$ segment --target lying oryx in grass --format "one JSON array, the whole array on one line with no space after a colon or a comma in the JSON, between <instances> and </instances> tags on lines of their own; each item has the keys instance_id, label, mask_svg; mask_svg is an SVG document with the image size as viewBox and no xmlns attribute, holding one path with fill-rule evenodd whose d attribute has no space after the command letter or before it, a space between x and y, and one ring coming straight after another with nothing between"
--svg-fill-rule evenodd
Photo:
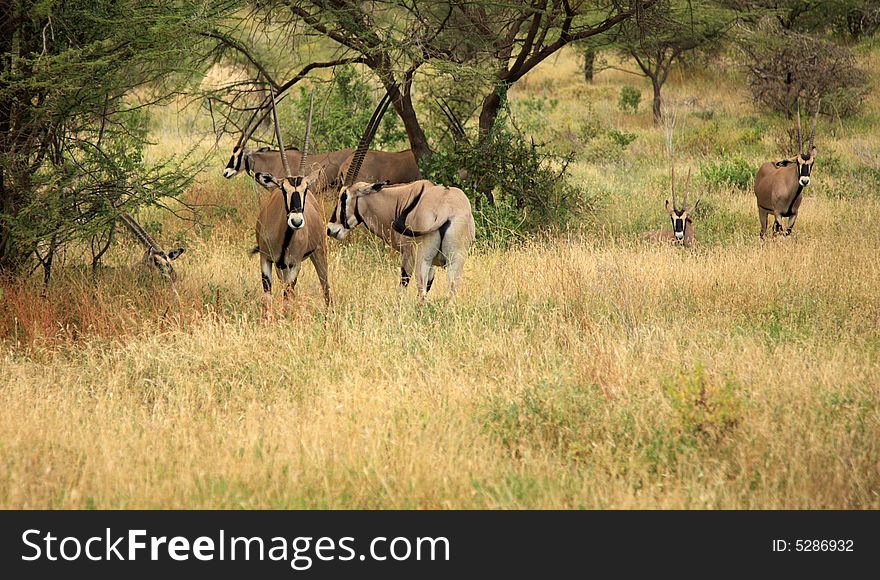
<instances>
[{"instance_id":1,"label":"lying oryx in grass","mask_svg":"<svg viewBox=\"0 0 880 580\"><path fill-rule=\"evenodd\" d=\"M402 253L401 288L405 288L414 274L419 290L420 300L424 300L433 282L435 266L446 266L450 285L450 295L454 295L461 277L464 261L475 236L475 225L469 201L460 189L436 185L426 180L390 186L385 182L355 182L367 148L390 101L390 97L386 94L370 121L356 152L339 194L339 200L327 228L328 235L343 241L350 231L362 222L373 233Z\"/></svg>"},{"instance_id":2,"label":"lying oryx in grass","mask_svg":"<svg viewBox=\"0 0 880 580\"><path fill-rule=\"evenodd\" d=\"M680 244L686 247L691 247L697 242L693 220L693 216L700 201L696 201L693 207L688 207L689 188L691 173L690 168L687 176L684 201L682 207L678 209L675 192L675 175L673 166L672 173L672 208L667 198L665 206L672 222L672 230L659 230L647 232L641 236L644 241L656 241L668 243Z\"/></svg>"},{"instance_id":3,"label":"lying oryx in grass","mask_svg":"<svg viewBox=\"0 0 880 580\"><path fill-rule=\"evenodd\" d=\"M230 158L222 174L228 179L234 177L244 168L247 173L255 177L259 174L277 176L284 175L285 170L279 152L266 147L253 151L247 147L247 143L262 120L271 109L263 113L259 120L255 120L260 113L262 107L250 116L233 150ZM328 186L337 184L336 179L342 165L352 155L353 149L349 148L322 154L315 154L308 158L308 166L303 168L303 173L308 174L320 168L324 170L328 180ZM293 148L286 151L286 159L289 165L299 167L305 152ZM270 182L257 180L264 187L274 187Z\"/></svg>"},{"instance_id":4,"label":"lying oryx in grass","mask_svg":"<svg viewBox=\"0 0 880 580\"><path fill-rule=\"evenodd\" d=\"M137 265L145 272L155 268L172 282L176 280L176 273L171 262L175 260L184 252L184 248L176 248L166 253L155 240L131 215L120 209L119 214L122 221L146 249L144 255Z\"/></svg>"},{"instance_id":5,"label":"lying oryx in grass","mask_svg":"<svg viewBox=\"0 0 880 580\"><path fill-rule=\"evenodd\" d=\"M311 186L319 179L321 171L314 172L307 176L303 175L306 164L312 117L311 102L302 156L297 177L292 175L287 159L280 155L286 178L279 179L269 175L261 175L275 187L263 199L256 229L257 248L253 251L260 253L262 282L266 315L271 318L272 288L272 271L274 266L279 278L285 282L283 299L286 306L294 289L302 262L307 258L311 259L322 286L325 302L330 305L331 295L328 279L327 251L323 217ZM273 114L276 135L280 151L284 148L273 95Z\"/></svg>"},{"instance_id":6,"label":"lying oryx in grass","mask_svg":"<svg viewBox=\"0 0 880 580\"><path fill-rule=\"evenodd\" d=\"M795 157L774 163L770 162L763 164L756 175L754 189L756 197L761 228L760 234L761 238L765 237L768 225L768 215L774 214L774 236L783 230L782 218L788 218L787 227L784 231L784 235L790 235L797 219L803 191L810 183L812 169L818 152L814 144L816 125L819 113L820 100L816 110L808 147L805 152L803 145L799 101L797 107L798 122L797 131L799 154Z\"/></svg>"}]
</instances>

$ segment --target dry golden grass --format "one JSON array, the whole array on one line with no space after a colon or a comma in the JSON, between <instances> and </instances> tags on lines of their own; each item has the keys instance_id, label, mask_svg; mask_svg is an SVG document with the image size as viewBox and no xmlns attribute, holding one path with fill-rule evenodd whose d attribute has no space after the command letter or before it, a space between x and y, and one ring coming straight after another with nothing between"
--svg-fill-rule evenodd
<instances>
[{"instance_id":1,"label":"dry golden grass","mask_svg":"<svg viewBox=\"0 0 880 580\"><path fill-rule=\"evenodd\" d=\"M247 180L224 181L213 174L201 178L191 198L235 208L208 220L212 228L191 230L167 217L162 237L187 239L174 291L161 280L136 278L127 267L140 253L133 245L117 249L94 287L86 271L67 267L42 298L38 282L0 286L5 307L0 318L0 506L35 508L195 507L462 508L880 508L880 241L870 224L880 216L877 198L837 196L818 170L816 191L805 200L795 237L760 243L753 200L747 192L697 188L711 210L702 229L706 241L693 251L634 243L639 228L664 224L661 206L667 189L662 137L645 115L624 115L615 109L619 85L633 81L614 72L582 92L571 52L561 55L555 75L540 69L522 91L533 96L546 78L554 78L561 103L553 115L571 119L584 111L578 96L587 93L596 113L639 135L632 160L615 167L578 163L574 175L609 195L590 230L507 250L479 247L467 264L462 292L454 304L445 300L446 279L439 279L427 306L419 308L413 291L397 295L397 259L363 233L350 243L329 245L335 309L325 310L314 271L306 265L298 288L296 312L278 323L261 322L257 259L248 255L257 205ZM703 102L727 103L720 89L701 77L671 88L678 94L698 93ZM819 147L843 149L843 139L872 143L869 126L856 136L818 136ZM744 100L724 105L730 115L752 114ZM168 130L163 148L179 147ZM839 187L857 187L843 175Z\"/></svg>"}]
</instances>

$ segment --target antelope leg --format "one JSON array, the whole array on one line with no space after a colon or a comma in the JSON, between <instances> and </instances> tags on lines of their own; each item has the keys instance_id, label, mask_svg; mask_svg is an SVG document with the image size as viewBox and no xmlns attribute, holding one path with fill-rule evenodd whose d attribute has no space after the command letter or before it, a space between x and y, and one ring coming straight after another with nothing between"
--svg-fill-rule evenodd
<instances>
[{"instance_id":1,"label":"antelope leg","mask_svg":"<svg viewBox=\"0 0 880 580\"><path fill-rule=\"evenodd\" d=\"M283 297L283 308L285 313L288 311L292 297L295 291L298 274L300 268L300 264L293 265L290 265L285 269L281 271L281 276L285 284L282 295Z\"/></svg>"},{"instance_id":2,"label":"antelope leg","mask_svg":"<svg viewBox=\"0 0 880 580\"><path fill-rule=\"evenodd\" d=\"M760 236L762 240L765 236L767 231L768 223L768 219L769 213L764 210L760 208L758 210L759 214L759 218L761 227Z\"/></svg>"},{"instance_id":3,"label":"antelope leg","mask_svg":"<svg viewBox=\"0 0 880 580\"><path fill-rule=\"evenodd\" d=\"M263 292L264 319L271 320L272 316L272 262L268 258L261 254L261 277Z\"/></svg>"},{"instance_id":4,"label":"antelope leg","mask_svg":"<svg viewBox=\"0 0 880 580\"><path fill-rule=\"evenodd\" d=\"M786 232L786 236L791 234L796 221L799 214L795 213L789 217L788 220L788 224Z\"/></svg>"},{"instance_id":5,"label":"antelope leg","mask_svg":"<svg viewBox=\"0 0 880 580\"><path fill-rule=\"evenodd\" d=\"M328 267L326 251L326 245L319 248L311 254L310 258L314 267L322 287L325 303L329 307L332 303L332 299L331 292L328 280Z\"/></svg>"}]
</instances>

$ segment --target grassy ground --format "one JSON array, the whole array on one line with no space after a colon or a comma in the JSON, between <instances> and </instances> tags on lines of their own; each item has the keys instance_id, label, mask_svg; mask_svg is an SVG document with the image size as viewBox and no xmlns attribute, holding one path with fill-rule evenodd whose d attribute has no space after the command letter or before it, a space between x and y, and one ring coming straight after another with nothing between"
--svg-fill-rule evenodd
<instances>
[{"instance_id":1,"label":"grassy ground","mask_svg":"<svg viewBox=\"0 0 880 580\"><path fill-rule=\"evenodd\" d=\"M876 160L880 102L875 91L864 115L852 121L821 120L816 141L820 154L794 237L760 243L753 195L737 181L737 162L750 166L792 154L777 145L784 121L756 113L735 80L692 71L674 71L667 97L677 112L679 172L694 168L691 198L704 200L696 226L702 243L693 251L638 244L638 232L668 225L662 206L669 192L663 133L651 124L646 83L619 71L603 71L591 87L581 81L574 52L564 52L514 90L515 110L538 137L579 154L573 175L604 201L582 231L505 250L481 245L468 262L460 298L451 305L445 298L446 280L439 280L426 307L418 308L414 293L397 295L397 259L363 233L345 246L331 241L331 273L337 307L325 311L314 272L307 266L298 288L298 310L283 322L261 323L257 258L249 257L257 194L245 177L225 182L219 175L228 148L217 153L217 168L199 178L190 201L214 205L199 228L157 214L164 240L181 240L188 250L176 265L181 277L173 291L162 280L138 278L126 267L139 256L135 246L116 248L96 287L72 259L43 297L38 282L0 287L5 307L0 314L0 507L245 507L420 508L491 507L685 508L880 508L880 241L871 225L880 217ZM623 84L638 86L644 95L640 113L622 113L616 103ZM190 135L166 123L154 153L183 149ZM611 129L636 136L624 147L610 136ZM877 65L880 52L862 55L866 65Z\"/></svg>"}]
</instances>

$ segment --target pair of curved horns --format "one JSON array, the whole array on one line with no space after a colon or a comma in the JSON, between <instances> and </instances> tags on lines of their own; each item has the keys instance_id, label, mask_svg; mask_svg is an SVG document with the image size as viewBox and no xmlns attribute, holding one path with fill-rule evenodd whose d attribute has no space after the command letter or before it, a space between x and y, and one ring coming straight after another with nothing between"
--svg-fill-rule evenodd
<instances>
[{"instance_id":1,"label":"pair of curved horns","mask_svg":"<svg viewBox=\"0 0 880 580\"><path fill-rule=\"evenodd\" d=\"M290 170L289 163L283 141L276 106L276 101L274 89L270 88L272 100L272 111L276 136L279 147L279 152L284 170L287 178L294 177ZM310 96L309 113L303 150L301 156L299 174L303 175L305 170L312 125L313 111L313 99L314 95L313 92Z\"/></svg>"},{"instance_id":2,"label":"pair of curved horns","mask_svg":"<svg viewBox=\"0 0 880 580\"><path fill-rule=\"evenodd\" d=\"M380 101L369 122L354 154L354 156L345 176L344 185L349 186L353 184L357 177L369 147L378 129L380 122L392 100L392 92L387 92Z\"/></svg>"},{"instance_id":3,"label":"pair of curved horns","mask_svg":"<svg viewBox=\"0 0 880 580\"><path fill-rule=\"evenodd\" d=\"M452 110L446 100L440 97L435 100L440 110L447 118L450 131L452 132L455 139L461 141L466 139L466 133L462 123Z\"/></svg>"},{"instance_id":4,"label":"pair of curved horns","mask_svg":"<svg viewBox=\"0 0 880 580\"><path fill-rule=\"evenodd\" d=\"M811 151L814 145L816 127L821 104L821 96L818 100L810 137L809 146L806 152ZM797 118L798 120L797 127L798 145L799 153L804 153L801 124L801 117L799 99L797 101Z\"/></svg>"},{"instance_id":5,"label":"pair of curved horns","mask_svg":"<svg viewBox=\"0 0 880 580\"><path fill-rule=\"evenodd\" d=\"M673 208L683 210L687 208L689 193L689 187L691 176L691 168L689 168L686 180L685 194L684 203L682 207L678 208L676 200L675 189L675 175L674 164L672 167L672 194Z\"/></svg>"}]
</instances>

